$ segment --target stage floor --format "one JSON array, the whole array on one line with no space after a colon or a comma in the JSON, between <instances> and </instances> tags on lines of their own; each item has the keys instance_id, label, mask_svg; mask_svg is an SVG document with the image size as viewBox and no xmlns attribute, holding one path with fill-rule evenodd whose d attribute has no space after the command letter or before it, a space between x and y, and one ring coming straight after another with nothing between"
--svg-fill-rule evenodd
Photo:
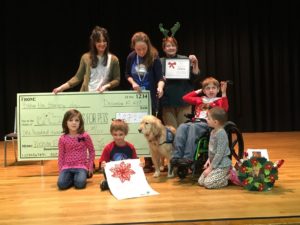
<instances>
[{"instance_id":1,"label":"stage floor","mask_svg":"<svg viewBox=\"0 0 300 225\"><path fill-rule=\"evenodd\" d=\"M161 194L154 196L123 200L116 200L109 191L100 192L99 185L103 175L97 172L89 181L85 190L76 190L72 188L66 191L58 191L56 184L58 174L57 161L44 161L42 165L39 161L14 163L13 149L10 144L8 160L10 165L3 167L3 141L0 145L0 224L31 224L116 224L120 223L125 224L203 224L207 225L222 224L300 224L300 132L275 132L273 133L243 133L245 149L251 148L268 149L270 160L275 161L279 159L284 159L285 163L279 170L279 179L271 191L263 192L252 192L245 190L241 187L231 185L220 190L208 190L198 185L188 177L182 181L177 178L167 179L164 172L160 178L153 178L151 174L147 174L147 178L152 188Z\"/></svg>"}]
</instances>

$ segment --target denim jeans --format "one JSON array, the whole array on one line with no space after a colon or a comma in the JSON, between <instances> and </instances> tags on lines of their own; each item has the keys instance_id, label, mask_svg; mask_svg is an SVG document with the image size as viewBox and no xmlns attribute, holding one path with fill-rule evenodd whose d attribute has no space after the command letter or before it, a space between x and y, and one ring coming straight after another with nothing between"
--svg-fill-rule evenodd
<instances>
[{"instance_id":1,"label":"denim jeans","mask_svg":"<svg viewBox=\"0 0 300 225\"><path fill-rule=\"evenodd\" d=\"M65 169L60 172L57 184L59 189L62 190L67 189L74 185L74 187L78 189L82 189L85 188L86 184L87 174L87 170L80 168L72 168L68 169Z\"/></svg>"},{"instance_id":2,"label":"denim jeans","mask_svg":"<svg viewBox=\"0 0 300 225\"><path fill-rule=\"evenodd\" d=\"M203 122L189 122L187 123L182 124L177 128L174 143L174 149L172 157L175 158L184 158L193 161L193 160L197 145L196 140L204 135L208 130L209 129L207 123Z\"/></svg>"}]
</instances>

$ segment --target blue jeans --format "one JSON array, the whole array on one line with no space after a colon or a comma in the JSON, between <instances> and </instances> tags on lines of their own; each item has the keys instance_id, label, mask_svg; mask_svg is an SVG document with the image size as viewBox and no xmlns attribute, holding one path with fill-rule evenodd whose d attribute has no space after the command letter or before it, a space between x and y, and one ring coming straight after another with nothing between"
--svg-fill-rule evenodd
<instances>
[{"instance_id":1,"label":"blue jeans","mask_svg":"<svg viewBox=\"0 0 300 225\"><path fill-rule=\"evenodd\" d=\"M184 123L182 124L177 128L175 137L174 142L174 149L172 157L175 158L184 158L193 161L193 160L197 145L196 140L201 137L207 132L209 128L206 122L189 122L188 123Z\"/></svg>"},{"instance_id":2,"label":"blue jeans","mask_svg":"<svg viewBox=\"0 0 300 225\"><path fill-rule=\"evenodd\" d=\"M85 188L86 184L87 174L87 170L79 168L71 168L69 169L65 169L60 172L58 180L57 185L60 190L64 190L69 188L74 185L74 187L78 189L82 189Z\"/></svg>"}]
</instances>

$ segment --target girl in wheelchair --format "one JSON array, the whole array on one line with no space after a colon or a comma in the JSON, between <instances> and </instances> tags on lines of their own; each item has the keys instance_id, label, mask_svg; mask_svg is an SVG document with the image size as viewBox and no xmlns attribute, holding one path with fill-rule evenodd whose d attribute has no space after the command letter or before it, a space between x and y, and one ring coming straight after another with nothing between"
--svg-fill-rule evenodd
<instances>
[{"instance_id":1,"label":"girl in wheelchair","mask_svg":"<svg viewBox=\"0 0 300 225\"><path fill-rule=\"evenodd\" d=\"M224 129L224 125L227 120L227 114L223 108L218 107L214 107L208 111L207 116L207 120L208 126L214 129L210 132L209 145L208 158L204 166L204 170L199 179L198 183L206 188L211 189L216 188L220 188L228 185L228 174L232 163L230 157L231 153L228 142L228 135Z\"/></svg>"},{"instance_id":2,"label":"girl in wheelchair","mask_svg":"<svg viewBox=\"0 0 300 225\"><path fill-rule=\"evenodd\" d=\"M190 92L183 96L183 100L190 104L195 105L195 115L191 122L185 123L180 125L177 129L174 141L174 150L172 155L171 164L172 166L183 165L191 165L193 161L194 156L197 145L196 140L206 134L209 128L207 122L207 110L218 106L222 108L227 112L228 110L228 101L226 93L227 86L227 82L221 82L221 84L214 77L209 77L204 79L202 83L202 88L195 91ZM217 98L217 95L221 89L222 96ZM199 96L200 94L204 94L203 96Z\"/></svg>"}]
</instances>

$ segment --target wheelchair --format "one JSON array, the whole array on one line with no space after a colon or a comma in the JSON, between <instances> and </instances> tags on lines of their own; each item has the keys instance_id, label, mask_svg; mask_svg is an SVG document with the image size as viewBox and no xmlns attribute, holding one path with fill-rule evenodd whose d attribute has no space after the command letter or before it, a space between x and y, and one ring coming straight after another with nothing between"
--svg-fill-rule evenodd
<instances>
[{"instance_id":1,"label":"wheelchair","mask_svg":"<svg viewBox=\"0 0 300 225\"><path fill-rule=\"evenodd\" d=\"M189 171L192 171L192 178L194 179L199 177L203 171L203 167L208 158L208 148L210 129L208 129L207 132L196 140L197 146L194 157L194 161L190 164L182 163L171 163L171 168L175 170L175 174L177 174L180 179L184 179L189 173ZM238 161L243 158L244 154L244 143L243 139L242 134L234 122L230 121L227 121L224 126L224 128L228 136L229 146L231 154L229 156L232 161L233 165Z\"/></svg>"}]
</instances>

